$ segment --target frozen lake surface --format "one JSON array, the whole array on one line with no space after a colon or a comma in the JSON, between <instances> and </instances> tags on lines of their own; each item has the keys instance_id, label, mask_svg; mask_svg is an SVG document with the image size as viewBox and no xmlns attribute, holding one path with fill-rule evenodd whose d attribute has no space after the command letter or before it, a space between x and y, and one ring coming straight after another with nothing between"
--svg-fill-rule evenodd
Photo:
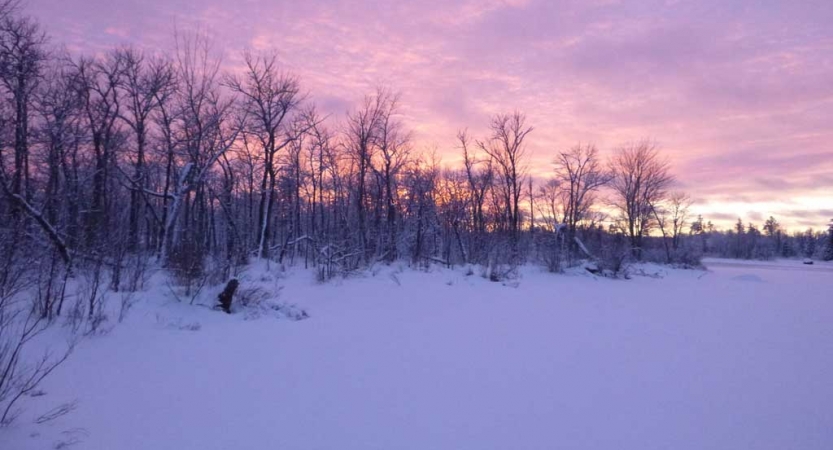
<instances>
[{"instance_id":1,"label":"frozen lake surface","mask_svg":"<svg viewBox=\"0 0 833 450\"><path fill-rule=\"evenodd\" d=\"M478 449L757 449L828 450L833 447L833 276L828 265L803 266L800 262L752 263L708 259L708 272L645 267L633 280L606 280L584 274L552 275L527 267L518 283L505 286L459 270L437 270L427 273L385 267L372 276L318 285L307 271L280 276L255 269L242 279L242 285L283 286L280 298L304 308L312 317L296 322L268 317L252 320L173 302L157 289L108 335L89 338L43 387L47 395L27 400L29 412L3 437L11 442L2 449L44 449L77 436L76 449ZM78 410L47 425L33 425L30 419L57 404L78 398Z\"/></svg>"}]
</instances>

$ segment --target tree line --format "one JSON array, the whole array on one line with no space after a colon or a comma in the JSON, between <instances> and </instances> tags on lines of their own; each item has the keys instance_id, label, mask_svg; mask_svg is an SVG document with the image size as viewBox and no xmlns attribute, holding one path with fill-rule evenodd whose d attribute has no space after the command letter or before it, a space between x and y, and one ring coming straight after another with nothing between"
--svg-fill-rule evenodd
<instances>
[{"instance_id":1,"label":"tree line","mask_svg":"<svg viewBox=\"0 0 833 450\"><path fill-rule=\"evenodd\" d=\"M825 231L809 228L803 231L787 232L772 215L760 227L751 222L744 223L740 217L731 229L717 230L712 223L699 216L690 225L690 235L694 241L692 245L699 246L702 254L727 258L767 260L777 258L802 258L829 261L833 260L833 219Z\"/></svg>"},{"instance_id":2,"label":"tree line","mask_svg":"<svg viewBox=\"0 0 833 450\"><path fill-rule=\"evenodd\" d=\"M51 41L37 21L24 15L13 0L5 0L0 11L0 211L0 289L24 271L41 273L48 292L38 301L37 310L46 318L62 314L65 281L79 271L101 273L102 285L115 291L139 289L148 265L161 265L188 291L212 280L227 279L253 258L314 268L322 280L377 264L401 260L415 266L432 264L481 266L490 279L508 277L519 264L539 262L554 272L590 259L616 274L627 261L645 259L696 265L701 252L712 250L693 241L690 216L691 199L675 190L669 162L652 141L641 140L621 145L604 158L592 143L554 150L550 175L531 177L526 139L535 130L518 110L492 116L482 136L460 129L455 150L463 162L456 166L443 164L434 152L420 151L400 112L401 96L391 88L379 87L341 117L323 116L309 98L302 79L283 67L274 54L242 52L243 70L226 71L204 35L174 32L173 51L163 54L125 45L93 55L70 54ZM89 318L95 316L95 300L82 306Z\"/></svg>"}]
</instances>

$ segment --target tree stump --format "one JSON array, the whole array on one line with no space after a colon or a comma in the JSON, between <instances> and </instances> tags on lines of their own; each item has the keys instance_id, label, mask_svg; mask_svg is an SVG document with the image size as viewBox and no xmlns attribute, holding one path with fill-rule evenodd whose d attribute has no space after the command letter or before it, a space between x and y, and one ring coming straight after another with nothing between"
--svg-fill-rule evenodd
<instances>
[{"instance_id":1,"label":"tree stump","mask_svg":"<svg viewBox=\"0 0 833 450\"><path fill-rule=\"evenodd\" d=\"M225 312L229 314L231 313L231 305L234 294L239 285L238 279L231 279L227 284L223 291L219 294L218 298L220 305L221 309Z\"/></svg>"}]
</instances>

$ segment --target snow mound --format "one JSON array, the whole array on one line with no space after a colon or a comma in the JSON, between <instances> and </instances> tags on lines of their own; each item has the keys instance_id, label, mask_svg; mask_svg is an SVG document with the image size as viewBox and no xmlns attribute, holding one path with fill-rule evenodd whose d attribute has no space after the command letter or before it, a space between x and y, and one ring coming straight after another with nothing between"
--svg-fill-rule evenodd
<instances>
[{"instance_id":1,"label":"snow mound","mask_svg":"<svg viewBox=\"0 0 833 450\"><path fill-rule=\"evenodd\" d=\"M734 280L748 282L756 282L760 283L765 281L759 276L754 274L742 274L744 275L739 275L732 278Z\"/></svg>"}]
</instances>

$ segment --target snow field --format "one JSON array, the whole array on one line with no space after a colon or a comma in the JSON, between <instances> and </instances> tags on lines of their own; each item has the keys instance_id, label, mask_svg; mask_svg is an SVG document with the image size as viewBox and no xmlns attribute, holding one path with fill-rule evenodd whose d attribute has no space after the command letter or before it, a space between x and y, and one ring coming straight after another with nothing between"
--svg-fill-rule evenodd
<instances>
[{"instance_id":1,"label":"snow field","mask_svg":"<svg viewBox=\"0 0 833 450\"><path fill-rule=\"evenodd\" d=\"M76 449L555 449L830 449L833 441L833 276L822 272L765 270L753 267L716 267L710 272L647 268L662 278L637 277L629 281L602 279L582 274L552 275L526 267L517 287L503 286L457 270L436 269L427 273L385 267L366 277L316 284L311 273L296 269L276 280L253 269L247 282L282 287L280 299L305 309L311 317L297 322L264 315L256 320L177 303L152 289L124 322L107 335L91 338L42 386L47 395L26 401L32 417L61 402L78 399L78 410L46 425L33 425L28 415L6 433L10 449L48 448L68 439L63 432L73 431L80 437Z\"/></svg>"}]
</instances>

